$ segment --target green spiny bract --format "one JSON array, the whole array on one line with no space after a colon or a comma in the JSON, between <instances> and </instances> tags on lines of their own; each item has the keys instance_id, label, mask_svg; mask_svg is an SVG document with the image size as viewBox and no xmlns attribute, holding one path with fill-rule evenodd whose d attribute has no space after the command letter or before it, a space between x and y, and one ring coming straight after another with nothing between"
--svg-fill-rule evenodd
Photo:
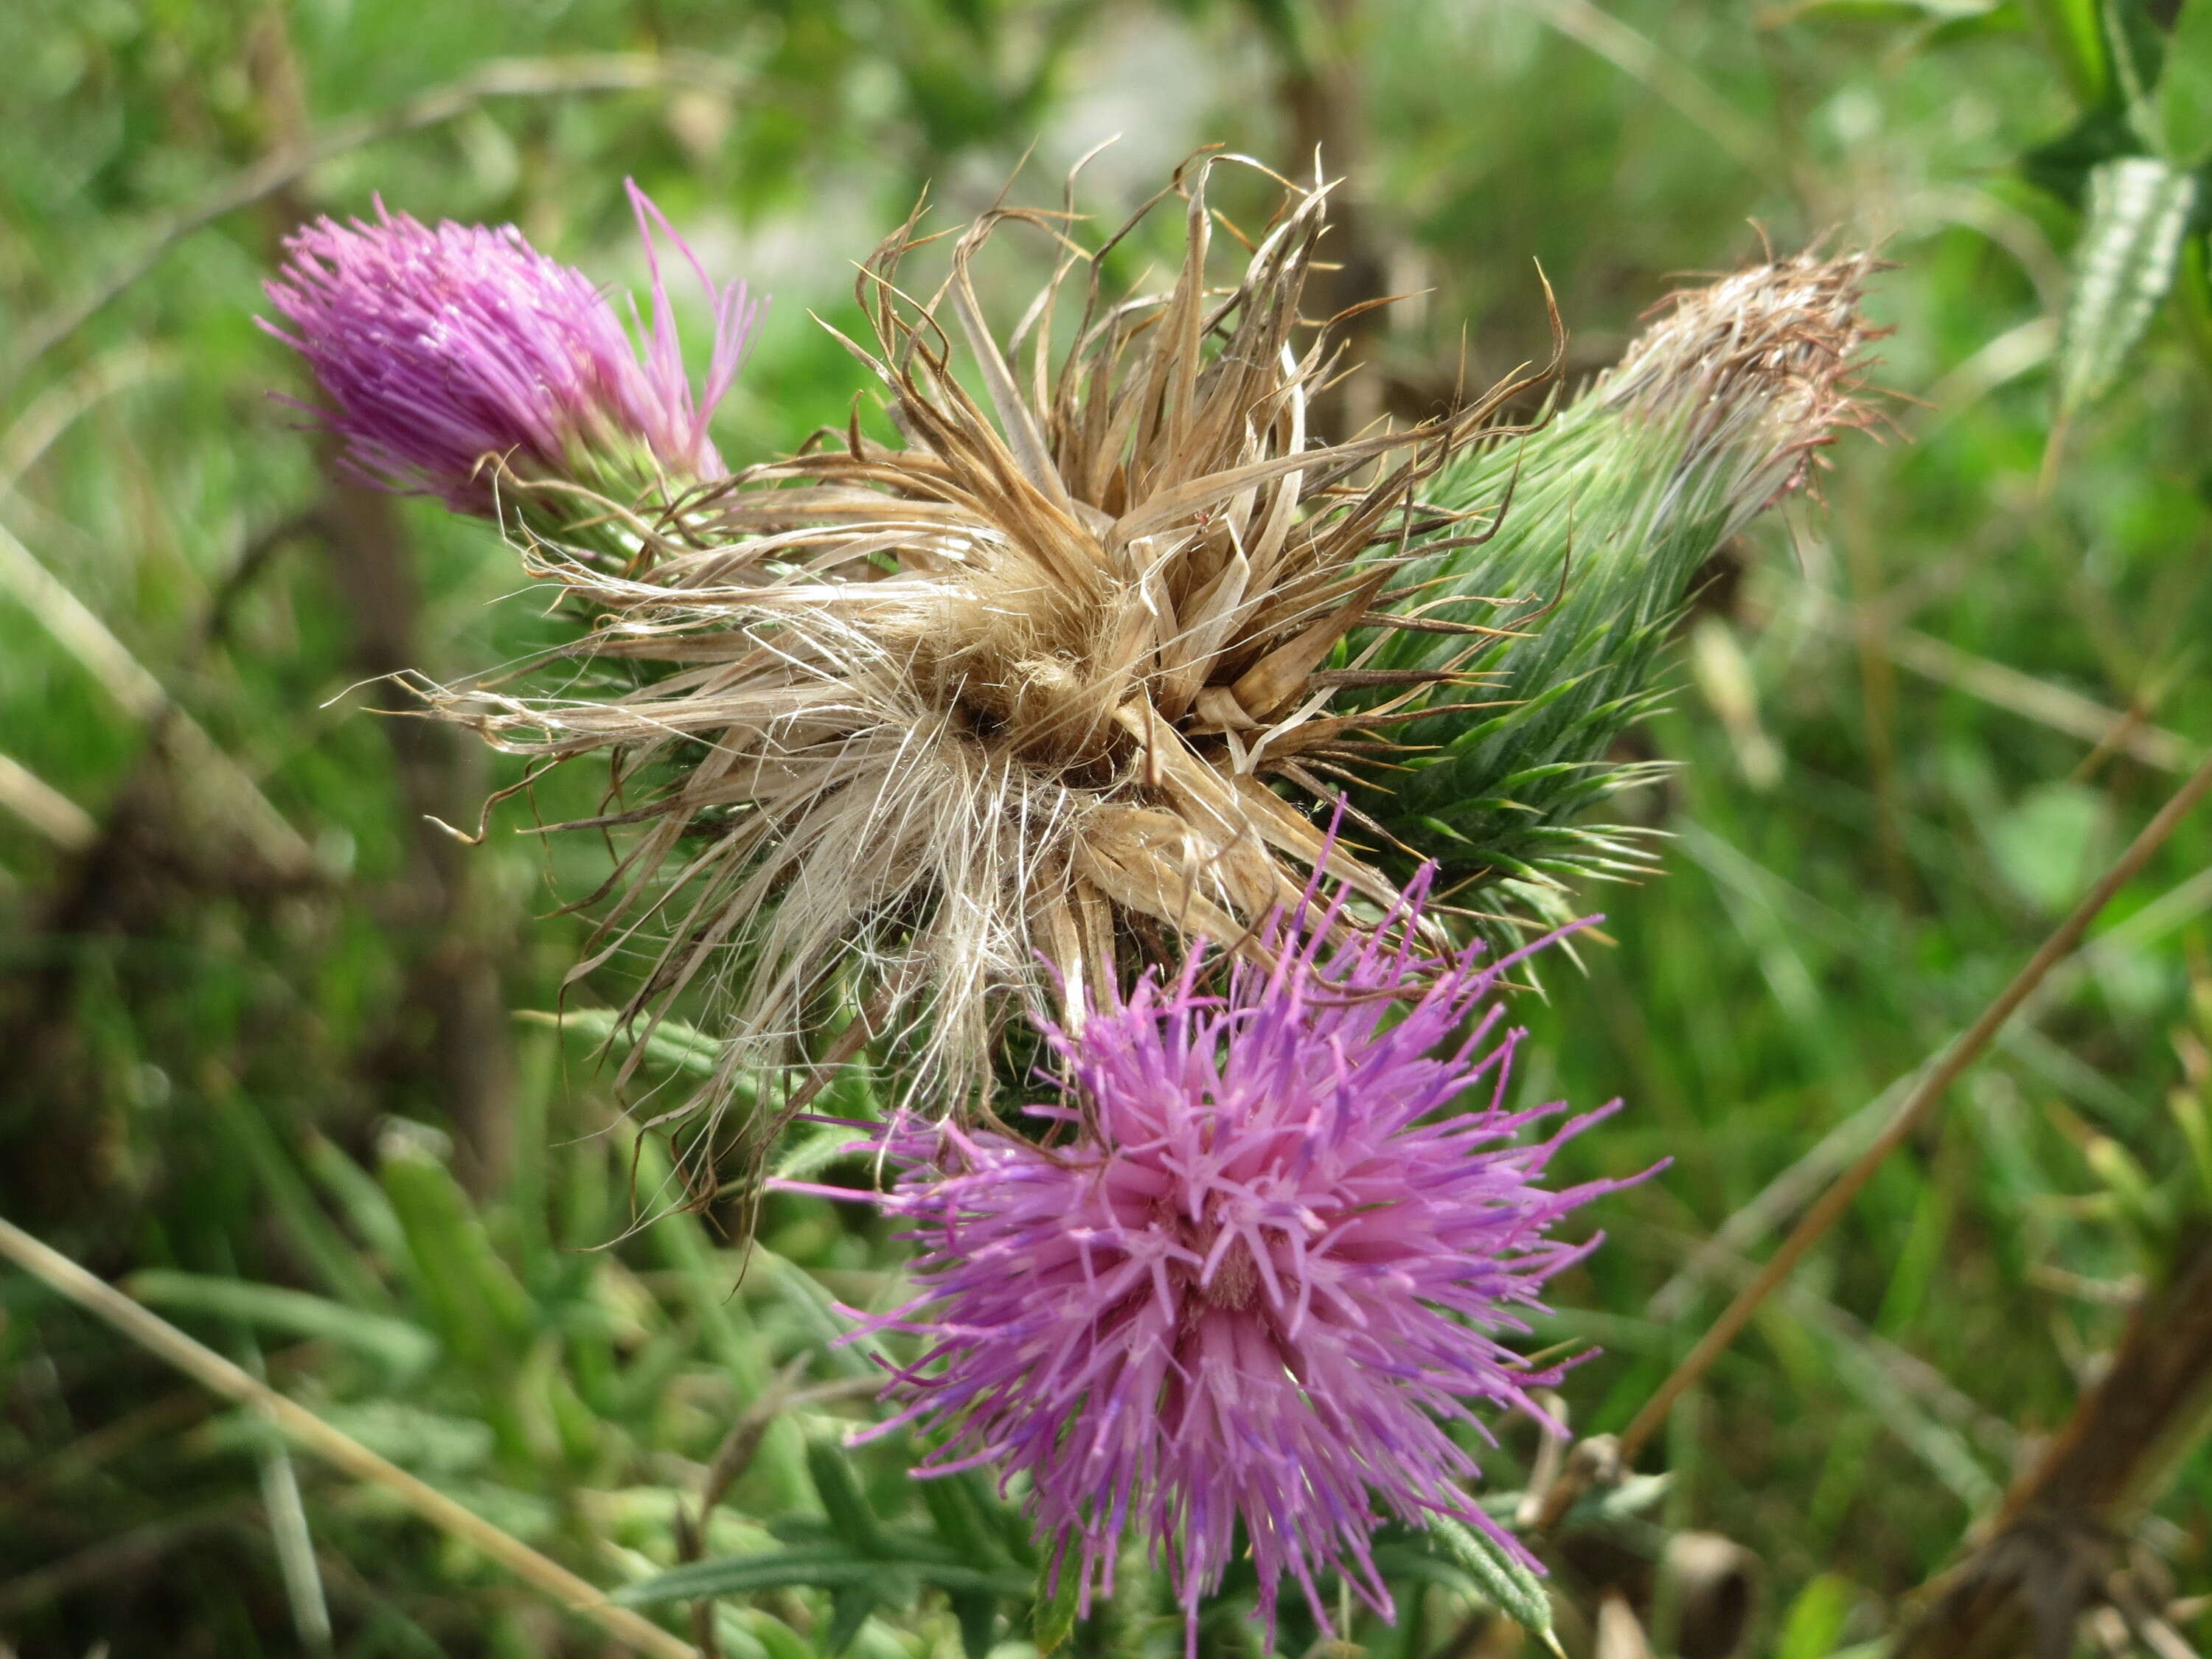
<instances>
[{"instance_id":1,"label":"green spiny bract","mask_svg":"<svg viewBox=\"0 0 2212 1659\"><path fill-rule=\"evenodd\" d=\"M1611 757L1614 742L1665 694L1653 681L1664 641L1696 572L1754 516L1803 483L1816 453L1841 428L1867 422L1858 392L1861 348L1873 336L1856 307L1875 260L1863 253L1829 260L1802 254L1678 296L1671 313L1634 341L1620 363L1527 435L1462 455L1427 490L1430 502L1492 524L1473 536L1462 524L1395 578L1399 609L1498 627L1504 637L1400 630L1379 641L1359 665L1388 672L1457 665L1481 690L1424 693L1439 710L1398 732L1404 750L1370 774L1356 800L1380 827L1443 865L1462 903L1556 920L1566 915L1566 878L1626 874L1643 868L1637 831L1583 819L1591 808L1654 769ZM1487 618L1468 609L1479 599L1496 607Z\"/></svg>"}]
</instances>

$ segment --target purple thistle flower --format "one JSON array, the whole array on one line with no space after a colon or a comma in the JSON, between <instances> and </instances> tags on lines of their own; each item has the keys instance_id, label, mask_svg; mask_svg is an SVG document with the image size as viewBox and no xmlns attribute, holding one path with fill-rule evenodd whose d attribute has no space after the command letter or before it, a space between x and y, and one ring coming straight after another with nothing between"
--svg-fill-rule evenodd
<instances>
[{"instance_id":1,"label":"purple thistle flower","mask_svg":"<svg viewBox=\"0 0 2212 1659\"><path fill-rule=\"evenodd\" d=\"M631 301L630 320L644 347L641 358L614 306L581 272L535 251L515 228L441 222L433 229L377 202L377 222L316 220L287 238L288 262L264 290L297 333L258 319L264 330L304 354L336 409L322 418L347 441L347 463L373 481L397 489L428 491L455 510L492 517L498 507L483 458L497 454L525 477L593 480L610 465L622 477L668 472L687 481L720 477L725 470L706 433L708 416L733 380L757 311L741 282L718 291L659 210L632 182L627 185L652 273L653 321L648 331ZM684 370L652 231L654 224L670 235L708 290L716 331L706 386L696 399Z\"/></svg>"},{"instance_id":2,"label":"purple thistle flower","mask_svg":"<svg viewBox=\"0 0 2212 1659\"><path fill-rule=\"evenodd\" d=\"M1410 945L1429 879L1425 872L1382 930L1323 954L1320 939L1345 902L1310 927L1304 910L1264 935L1265 963L1238 963L1222 996L1201 993L1202 944L1170 987L1151 973L1073 1032L1046 1026L1073 1103L1029 1107L1054 1145L902 1116L876 1142L902 1174L883 1207L909 1223L920 1295L866 1328L921 1334L927 1351L886 1389L905 1409L871 1436L910 1426L949 1436L915 1473L940 1474L987 1462L1029 1478L1030 1510L1061 1571L1074 1544L1081 1607L1112 1590L1120 1536L1133 1520L1164 1558L1194 1642L1200 1600L1219 1587L1242 1523L1272 1644L1278 1585L1287 1572L1328 1631L1316 1574L1335 1570L1384 1618L1395 1613L1370 1551L1379 1504L1409 1525L1449 1515L1530 1559L1463 1492L1479 1467L1443 1426L1481 1402L1543 1415L1528 1391L1558 1381L1562 1368L1531 1369L1501 1342L1550 1278L1595 1247L1549 1239L1552 1224L1618 1180L1551 1193L1536 1184L1556 1147L1615 1107L1574 1118L1536 1144L1516 1144L1519 1131L1559 1108L1508 1110L1503 1102L1518 1030L1492 1041L1503 1010L1480 1007L1511 963L1419 955Z\"/></svg>"}]
</instances>

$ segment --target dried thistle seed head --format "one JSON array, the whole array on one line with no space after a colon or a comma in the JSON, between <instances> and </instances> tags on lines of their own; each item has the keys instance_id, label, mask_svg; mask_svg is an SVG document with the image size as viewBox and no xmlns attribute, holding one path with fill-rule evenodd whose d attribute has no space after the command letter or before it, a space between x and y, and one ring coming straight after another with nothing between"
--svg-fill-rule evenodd
<instances>
[{"instance_id":1,"label":"dried thistle seed head","mask_svg":"<svg viewBox=\"0 0 2212 1659\"><path fill-rule=\"evenodd\" d=\"M703 975L732 1000L725 1091L743 1071L790 1065L826 1000L843 999L932 1108L980 1099L1000 1027L1026 1006L1072 1029L1133 958L1170 956L1181 933L1235 942L1300 896L1316 868L1384 908L1398 899L1393 883L1292 802L1328 794L1361 726L1388 726L1387 708L1350 720L1331 706L1345 685L1376 684L1367 660L1400 542L1427 520L1413 493L1481 426L1494 398L1446 422L1320 447L1305 427L1307 398L1334 367L1326 334L1299 319L1298 298L1323 228L1326 191L1285 185L1276 216L1224 283L1204 161L1177 179L1184 252L1161 289L1110 297L1073 213L994 210L957 239L943 282L919 300L900 285L922 238L911 221L868 262L860 288L873 340L848 345L877 380L903 444L883 446L852 426L735 477L693 514L718 533L622 579L548 544L528 550L532 567L609 617L580 653L656 666L657 678L610 699L510 698L464 689L437 705L503 746L552 760L607 750L641 799L594 823L638 824L605 925L608 951L653 932L659 961L629 1010L641 1018ZM1007 347L992 335L974 281L976 256L1010 226L1044 234L1057 264ZM1407 694L1460 678L1449 659L1402 675ZM956 375L954 340L961 341L981 401Z\"/></svg>"},{"instance_id":2,"label":"dried thistle seed head","mask_svg":"<svg viewBox=\"0 0 2212 1659\"><path fill-rule=\"evenodd\" d=\"M1444 506L1511 500L1497 534L1480 544L1425 548L1401 580L1437 599L1479 594L1509 601L1488 619L1510 631L1474 665L1493 674L1504 712L1475 718L1449 713L1401 728L1410 746L1396 770L1376 770L1357 799L1374 816L1407 836L1425 830L1462 904L1486 908L1508 927L1520 916L1556 922L1570 912L1563 883L1575 877L1632 875L1646 867L1636 832L1590 819L1590 809L1653 769L1607 758L1613 743L1656 700L1659 652L1696 572L1757 514L1807 482L1824 446L1874 417L1863 397L1865 346L1878 335L1858 309L1876 260L1864 252L1829 258L1809 253L1759 265L1675 297L1668 312L1630 344L1620 362L1514 446L1468 450L1431 488ZM1436 637L1407 634L1383 644L1377 661L1407 672L1441 660L1444 647Z\"/></svg>"}]
</instances>

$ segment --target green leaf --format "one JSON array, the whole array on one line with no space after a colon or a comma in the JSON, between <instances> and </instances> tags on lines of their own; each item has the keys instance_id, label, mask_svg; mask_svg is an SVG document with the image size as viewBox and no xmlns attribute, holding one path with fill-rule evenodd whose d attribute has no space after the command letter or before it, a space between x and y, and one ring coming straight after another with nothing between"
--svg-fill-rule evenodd
<instances>
[{"instance_id":1,"label":"green leaf","mask_svg":"<svg viewBox=\"0 0 2212 1659\"><path fill-rule=\"evenodd\" d=\"M1540 1577L1523 1562L1511 1555L1487 1536L1450 1517L1439 1516L1433 1518L1429 1529L1445 1555L1475 1580L1498 1608L1557 1651L1548 1595Z\"/></svg>"},{"instance_id":2,"label":"green leaf","mask_svg":"<svg viewBox=\"0 0 2212 1659\"><path fill-rule=\"evenodd\" d=\"M2197 352L2201 368L2212 371L2212 243L2203 233L2186 235L2176 282L2179 315L2184 334Z\"/></svg>"},{"instance_id":3,"label":"green leaf","mask_svg":"<svg viewBox=\"0 0 2212 1659\"><path fill-rule=\"evenodd\" d=\"M2156 131L2166 159L2178 168L2192 169L2212 159L2212 0L2187 0L2167 44L2166 64L2155 93Z\"/></svg>"},{"instance_id":4,"label":"green leaf","mask_svg":"<svg viewBox=\"0 0 2212 1659\"><path fill-rule=\"evenodd\" d=\"M305 1136L301 1158L307 1170L341 1210L358 1237L394 1267L406 1254L405 1237L386 1197L375 1178L337 1146L311 1130Z\"/></svg>"},{"instance_id":5,"label":"green leaf","mask_svg":"<svg viewBox=\"0 0 2212 1659\"><path fill-rule=\"evenodd\" d=\"M646 1061L662 1068L702 1078L714 1076L723 1054L722 1042L678 1019L664 1018L650 1022L643 1038ZM625 1021L617 1011L605 1009L575 1009L556 1012L531 1010L518 1011L516 1018L535 1024L549 1024L623 1052L638 1045L638 1023Z\"/></svg>"},{"instance_id":6,"label":"green leaf","mask_svg":"<svg viewBox=\"0 0 2212 1659\"><path fill-rule=\"evenodd\" d=\"M439 1344L431 1334L404 1320L363 1310L294 1289L164 1269L152 1269L133 1275L126 1287L137 1299L155 1306L226 1319L308 1340L326 1341L362 1355L403 1380L425 1371L435 1359Z\"/></svg>"},{"instance_id":7,"label":"green leaf","mask_svg":"<svg viewBox=\"0 0 2212 1659\"><path fill-rule=\"evenodd\" d=\"M2112 386L2172 284L2196 190L2192 177L2149 156L2128 156L2106 162L2091 171L2085 221L2074 256L2072 292L2062 329L2059 349L2059 415L2062 421L2097 399Z\"/></svg>"},{"instance_id":8,"label":"green leaf","mask_svg":"<svg viewBox=\"0 0 2212 1659\"><path fill-rule=\"evenodd\" d=\"M221 1091L212 1096L215 1120L252 1166L271 1213L325 1285L340 1302L356 1308L371 1307L388 1310L394 1300L373 1268L319 1205L295 1160L261 1113L234 1091Z\"/></svg>"},{"instance_id":9,"label":"green leaf","mask_svg":"<svg viewBox=\"0 0 2212 1659\"><path fill-rule=\"evenodd\" d=\"M1565 1523L1568 1527L1613 1525L1644 1516L1663 1498L1673 1480L1670 1474L1661 1474L1630 1475L1616 1485L1585 1495L1571 1510Z\"/></svg>"},{"instance_id":10,"label":"green leaf","mask_svg":"<svg viewBox=\"0 0 2212 1659\"><path fill-rule=\"evenodd\" d=\"M326 1421L386 1459L417 1474L450 1484L455 1478L479 1471L495 1452L494 1431L481 1419L428 1411L388 1398L374 1398L355 1403L331 1402L321 1409Z\"/></svg>"},{"instance_id":11,"label":"green leaf","mask_svg":"<svg viewBox=\"0 0 2212 1659\"><path fill-rule=\"evenodd\" d=\"M996 1627L996 1598L986 1592L963 1591L951 1594L948 1599L957 1622L964 1659L986 1659L992 1648Z\"/></svg>"},{"instance_id":12,"label":"green leaf","mask_svg":"<svg viewBox=\"0 0 2212 1659\"><path fill-rule=\"evenodd\" d=\"M417 1285L449 1350L474 1365L503 1372L520 1362L536 1324L535 1311L527 1292L495 1249L472 1203L445 1165L405 1134L386 1133L380 1171L385 1192L405 1237Z\"/></svg>"},{"instance_id":13,"label":"green leaf","mask_svg":"<svg viewBox=\"0 0 2212 1659\"><path fill-rule=\"evenodd\" d=\"M1077 1620L1081 1574L1080 1559L1066 1559L1073 1553L1066 1547L1040 1565L1036 1583L1035 1609L1033 1613L1034 1638L1041 1659L1047 1657L1069 1639Z\"/></svg>"},{"instance_id":14,"label":"green leaf","mask_svg":"<svg viewBox=\"0 0 2212 1659\"><path fill-rule=\"evenodd\" d=\"M834 1543L797 1547L739 1556L715 1558L683 1565L616 1590L611 1599L627 1606L646 1606L665 1601L744 1594L767 1589L800 1586L834 1589L847 1585L881 1584L896 1576L881 1561L856 1556L847 1546Z\"/></svg>"},{"instance_id":15,"label":"green leaf","mask_svg":"<svg viewBox=\"0 0 2212 1659\"><path fill-rule=\"evenodd\" d=\"M835 1439L823 1435L811 1439L806 1449L806 1463L832 1528L843 1542L859 1553L877 1559L889 1559L894 1550L870 1507L843 1447Z\"/></svg>"},{"instance_id":16,"label":"green leaf","mask_svg":"<svg viewBox=\"0 0 2212 1659\"><path fill-rule=\"evenodd\" d=\"M1775 1650L1776 1659L1826 1659L1833 1652L1850 1609L1853 1592L1850 1582L1836 1573L1821 1573L1808 1582L1785 1615Z\"/></svg>"},{"instance_id":17,"label":"green leaf","mask_svg":"<svg viewBox=\"0 0 2212 1659\"><path fill-rule=\"evenodd\" d=\"M2030 0L2029 9L2076 99L2086 106L2103 104L2112 94L2111 67L2101 19L2100 0Z\"/></svg>"},{"instance_id":18,"label":"green leaf","mask_svg":"<svg viewBox=\"0 0 2212 1659\"><path fill-rule=\"evenodd\" d=\"M986 1535L968 1491L955 1477L920 1480L915 1484L930 1515L938 1540L963 1559L975 1563L997 1563L1004 1559L995 1540Z\"/></svg>"},{"instance_id":19,"label":"green leaf","mask_svg":"<svg viewBox=\"0 0 2212 1659\"><path fill-rule=\"evenodd\" d=\"M841 1540L686 1564L619 1590L615 1598L630 1606L748 1593L765 1589L800 1586L834 1589L848 1585L871 1585L884 1602L910 1601L925 1583L951 1594L974 1593L1016 1597L1027 1593L1027 1582L1018 1575L949 1563L930 1555L888 1544L885 1557L861 1555Z\"/></svg>"},{"instance_id":20,"label":"green leaf","mask_svg":"<svg viewBox=\"0 0 2212 1659\"><path fill-rule=\"evenodd\" d=\"M832 1656L843 1653L858 1634L860 1629L881 1601L877 1587L871 1582L841 1585L832 1594L832 1616L822 1642L823 1652Z\"/></svg>"},{"instance_id":21,"label":"green leaf","mask_svg":"<svg viewBox=\"0 0 2212 1659\"><path fill-rule=\"evenodd\" d=\"M2072 906L2101 864L2110 805L2103 793L2081 784L2061 781L2037 787L1988 824L1984 832L1994 862L2012 885L2044 911L2057 914Z\"/></svg>"}]
</instances>

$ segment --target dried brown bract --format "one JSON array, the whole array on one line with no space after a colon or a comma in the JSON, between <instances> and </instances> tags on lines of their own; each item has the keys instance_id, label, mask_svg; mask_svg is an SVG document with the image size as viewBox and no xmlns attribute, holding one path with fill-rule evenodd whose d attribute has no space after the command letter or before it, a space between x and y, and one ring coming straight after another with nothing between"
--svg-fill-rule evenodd
<instances>
[{"instance_id":1,"label":"dried brown bract","mask_svg":"<svg viewBox=\"0 0 2212 1659\"><path fill-rule=\"evenodd\" d=\"M551 761L605 750L643 799L592 823L634 826L593 963L649 936L657 962L627 1011L642 1024L702 975L722 985L735 1006L713 1099L803 1057L799 1042L840 1000L897 1060L909 1097L955 1109L983 1098L1000 1025L1027 1002L1079 1023L1101 979L1192 933L1231 941L1302 894L1316 869L1386 905L1393 883L1301 809L1334 798L1330 777L1374 755L1395 714L1379 684L1412 696L1467 680L1455 660L1390 675L1368 665L1373 642L1401 626L1484 635L1389 586L1407 538L1453 531L1417 491L1521 385L1504 386L1449 421L1322 446L1307 430L1307 400L1334 368L1327 333L1297 314L1324 224L1326 190L1284 185L1280 209L1228 287L1208 282L1217 255L1240 239L1206 204L1215 157L1195 162L1158 202L1181 200L1186 247L1166 291L1109 297L1073 213L997 209L958 236L943 284L921 301L899 285L921 238L910 221L865 266L859 291L875 338L851 348L878 380L903 445L885 447L852 425L637 526L648 550L623 575L550 544L529 550L533 567L605 617L574 654L652 666L618 696L519 698L478 688L440 694L436 707L506 748ZM971 268L994 236L1012 226L1045 235L1055 270L1003 349L985 322ZM954 375L954 340L963 343L981 401ZM1332 706L1351 687L1370 704L1355 717Z\"/></svg>"}]
</instances>

